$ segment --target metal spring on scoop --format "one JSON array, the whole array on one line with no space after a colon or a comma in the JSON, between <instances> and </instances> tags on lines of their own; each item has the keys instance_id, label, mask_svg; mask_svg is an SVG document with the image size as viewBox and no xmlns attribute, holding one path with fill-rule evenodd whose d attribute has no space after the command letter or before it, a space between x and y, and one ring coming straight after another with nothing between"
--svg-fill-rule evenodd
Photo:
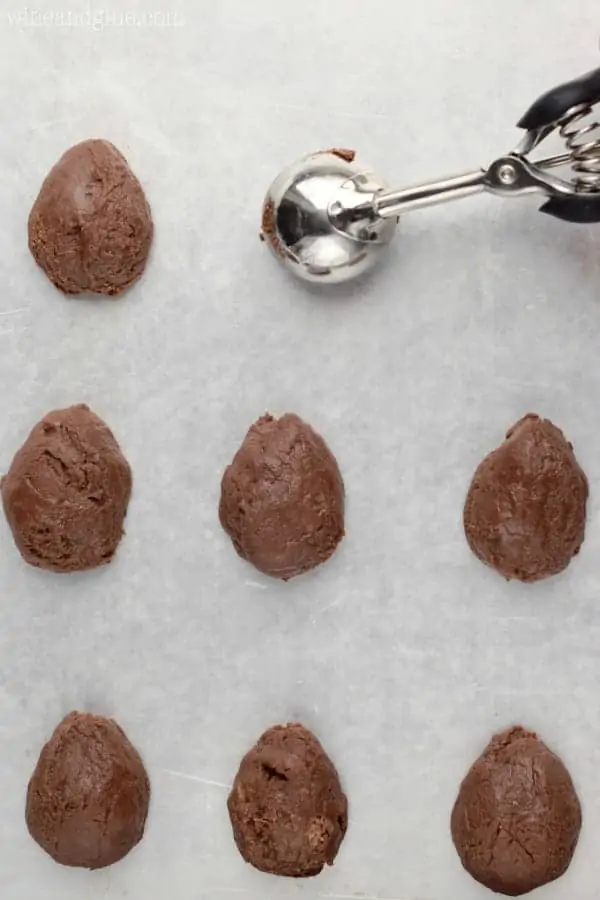
<instances>
[{"instance_id":1,"label":"metal spring on scoop","mask_svg":"<svg viewBox=\"0 0 600 900\"><path fill-rule=\"evenodd\" d=\"M575 187L581 191L600 191L600 122L595 121L582 125L582 121L592 112L593 106L580 107L564 119L560 131L561 137L565 140L567 148L571 155L571 166L576 176L574 180Z\"/></svg>"}]
</instances>

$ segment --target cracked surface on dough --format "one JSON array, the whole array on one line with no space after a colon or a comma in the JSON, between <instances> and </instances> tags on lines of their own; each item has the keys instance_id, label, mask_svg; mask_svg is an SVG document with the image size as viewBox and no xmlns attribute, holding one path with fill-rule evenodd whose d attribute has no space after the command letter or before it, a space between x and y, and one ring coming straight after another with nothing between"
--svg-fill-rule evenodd
<instances>
[{"instance_id":1,"label":"cracked surface on dough","mask_svg":"<svg viewBox=\"0 0 600 900\"><path fill-rule=\"evenodd\" d=\"M0 486L5 514L16 544L25 561L37 567L57 572L81 571L111 562L123 534L123 525L132 489L132 477L130 468L109 428L83 404L50 412L34 428L16 455Z\"/></svg>"},{"instance_id":2,"label":"cracked surface on dough","mask_svg":"<svg viewBox=\"0 0 600 900\"><path fill-rule=\"evenodd\" d=\"M35 260L56 287L68 295L89 292L111 296L118 295L139 279L146 265L153 236L153 226L151 212L142 187L120 151L107 140L87 140L72 147L62 156L46 177L30 213L28 224L29 247Z\"/></svg>"},{"instance_id":3,"label":"cracked surface on dough","mask_svg":"<svg viewBox=\"0 0 600 900\"><path fill-rule=\"evenodd\" d=\"M492 890L510 896L519 896L559 878L568 868L576 848L581 826L581 807L570 776L562 761L534 734L521 727L514 727L494 737L463 780L451 816L452 837L464 867L475 879Z\"/></svg>"},{"instance_id":4,"label":"cracked surface on dough","mask_svg":"<svg viewBox=\"0 0 600 900\"><path fill-rule=\"evenodd\" d=\"M475 472L464 506L464 529L470 548L478 558L508 579L532 582L560 573L578 553L584 540L588 491L588 482L575 457L572 446L556 426L534 414L527 414L509 430L505 441L485 458Z\"/></svg>"},{"instance_id":5,"label":"cracked surface on dough","mask_svg":"<svg viewBox=\"0 0 600 900\"><path fill-rule=\"evenodd\" d=\"M270 728L243 759L228 800L228 807L235 841L243 858L257 869L268 873L292 877L310 877L319 874L326 865L332 865L347 830L347 800L342 790L336 769L316 737L298 723Z\"/></svg>"},{"instance_id":6,"label":"cracked surface on dough","mask_svg":"<svg viewBox=\"0 0 600 900\"><path fill-rule=\"evenodd\" d=\"M26 823L31 836L56 862L68 866L95 869L111 865L120 860L142 839L149 806L150 784L141 758L120 727L113 720L72 711L57 727L41 753L27 790Z\"/></svg>"},{"instance_id":7,"label":"cracked surface on dough","mask_svg":"<svg viewBox=\"0 0 600 900\"><path fill-rule=\"evenodd\" d=\"M221 524L231 539L238 554L266 574L286 580L314 568L329 559L344 536L344 486L337 462L321 436L295 414L287 414L278 419L266 414L252 425L232 463L226 470L222 480L219 513Z\"/></svg>"}]
</instances>

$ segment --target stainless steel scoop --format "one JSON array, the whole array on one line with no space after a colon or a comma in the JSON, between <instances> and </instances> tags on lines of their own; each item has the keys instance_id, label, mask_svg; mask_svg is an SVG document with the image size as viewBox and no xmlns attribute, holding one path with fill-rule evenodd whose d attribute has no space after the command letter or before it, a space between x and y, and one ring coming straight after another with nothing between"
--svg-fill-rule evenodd
<instances>
[{"instance_id":1,"label":"stainless steel scoop","mask_svg":"<svg viewBox=\"0 0 600 900\"><path fill-rule=\"evenodd\" d=\"M531 106L517 124L526 133L515 150L496 159L487 167L407 188L390 190L382 178L357 160L353 151L334 149L307 156L281 172L269 189L263 206L262 236L281 263L303 280L321 283L343 283L355 278L372 268L394 236L400 216L411 211L485 192L501 197L517 197L537 192L546 198L541 211L568 222L591 223L600 221L600 123L586 121L600 97L600 68L549 91ZM558 133L565 146L565 153L532 161L528 156L553 133ZM566 169L564 177L551 174L551 169Z\"/></svg>"}]
</instances>

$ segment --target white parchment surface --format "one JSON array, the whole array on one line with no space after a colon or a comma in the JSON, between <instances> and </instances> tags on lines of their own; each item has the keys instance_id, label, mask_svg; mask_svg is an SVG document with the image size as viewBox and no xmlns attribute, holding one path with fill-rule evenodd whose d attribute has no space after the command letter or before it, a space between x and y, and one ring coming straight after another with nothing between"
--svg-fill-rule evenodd
<instances>
[{"instance_id":1,"label":"white parchment surface","mask_svg":"<svg viewBox=\"0 0 600 900\"><path fill-rule=\"evenodd\" d=\"M0 466L3 471L35 422L50 409L84 401L112 427L133 467L135 486L125 538L113 565L84 576L56 577L24 566L0 521L0 893L3 900L286 900L299 896L312 900L482 900L489 895L463 872L449 837L449 815L459 781L492 732L516 722L537 730L569 766L583 803L584 827L574 863L565 877L539 894L546 900L597 899L600 819L600 228L569 226L538 214L536 200L475 199L407 216L386 265L364 284L326 297L288 279L257 239L261 200L278 169L305 153L329 146L353 147L398 187L484 164L516 144L515 122L540 92L600 64L598 4L592 0L421 0L412 4L391 0L167 0L164 7L126 0L109 7L72 0L38 0L36 9L3 0L0 11ZM321 431L339 460L347 488L347 539L327 567L287 585L269 581L237 558L216 520L220 477L252 421L265 411L298 413ZM462 503L473 469L515 420L530 410L551 417L571 440L592 487L587 538L580 556L564 575L536 586L508 585L470 556L461 529ZM64 299L33 264L26 246L27 215L47 170L70 145L91 136L111 140L124 152L147 191L157 226L153 254L143 282L119 301ZM154 789L146 839L125 861L108 870L91 873L57 867L30 839L24 825L24 791L41 746L61 717L76 707L115 716L144 756ZM335 866L317 879L294 883L262 875L244 865L232 842L224 800L241 756L268 725L298 718L315 731L338 766L350 803L350 828Z\"/></svg>"}]
</instances>

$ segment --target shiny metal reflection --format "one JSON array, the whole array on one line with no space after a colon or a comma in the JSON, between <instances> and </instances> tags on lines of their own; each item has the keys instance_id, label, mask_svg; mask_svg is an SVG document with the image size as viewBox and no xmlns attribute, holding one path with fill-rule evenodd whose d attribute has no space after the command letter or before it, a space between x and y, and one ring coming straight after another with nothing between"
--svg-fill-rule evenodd
<instances>
[{"instance_id":1,"label":"shiny metal reflection","mask_svg":"<svg viewBox=\"0 0 600 900\"><path fill-rule=\"evenodd\" d=\"M351 151L333 150L307 156L280 173L268 190L263 209L263 237L283 264L298 276L309 282L338 284L358 277L372 268L395 234L397 219L384 219L374 214L373 197L387 186L377 175L356 162Z\"/></svg>"}]
</instances>

